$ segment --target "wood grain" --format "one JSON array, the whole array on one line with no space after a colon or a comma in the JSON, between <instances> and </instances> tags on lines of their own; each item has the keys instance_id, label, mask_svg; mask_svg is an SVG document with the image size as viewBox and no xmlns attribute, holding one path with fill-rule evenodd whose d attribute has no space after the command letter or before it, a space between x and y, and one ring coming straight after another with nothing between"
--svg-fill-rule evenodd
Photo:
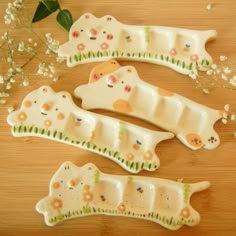
<instances>
[{"instance_id":1,"label":"wood grain","mask_svg":"<svg viewBox=\"0 0 236 236\"><path fill-rule=\"evenodd\" d=\"M30 78L30 85L26 87L15 86L11 91L7 104L0 106L0 235L114 235L144 235L170 235L174 234L157 224L147 221L122 217L94 216L66 221L52 228L46 226L42 216L35 211L35 203L48 193L48 183L53 174L64 161L69 160L78 165L82 165L88 162L93 162L104 172L118 174L128 174L124 170L114 163L96 154L60 143L34 137L16 138L11 135L10 126L6 124L7 108L11 106L19 108L20 102L28 92L44 84L50 85L57 91L65 90L72 93L75 87L87 82L90 71L95 64L87 64L72 68L67 68L63 62L59 68L60 78L58 82L54 83L49 80L34 77ZM165 178L175 180L183 178L185 182L194 182L208 180L212 183L210 189L192 196L192 205L201 215L201 223L195 227L184 227L174 233L177 235L235 235L236 229L236 159L236 140L231 133L236 127L236 123L230 122L226 125L219 122L214 126L221 138L221 144L217 149L193 151L182 145L176 138L162 142L156 149L161 161L160 169L152 174L144 171L138 175ZM206 5L210 2L204 0L200 1L188 0L189 1L132 0L120 1L116 0L84 1L60 0L62 7L71 10L74 20L87 11L99 16L109 14L114 16L120 21L128 24L159 25L203 30L210 29L216 29L219 33L217 39L207 44L207 48L215 60L221 55L226 55L236 68L236 1L232 0L225 1L215 0L212 10L206 11ZM236 111L236 91L214 88L209 95L205 95L199 90L195 88L196 83L186 76L177 73L165 67L143 63L123 61L122 65L132 65L136 67L141 77L146 81L154 85L174 91L202 104L221 110L225 104L230 103L232 110ZM55 22L55 14L34 25L35 30L43 37L46 32L50 32L62 43L66 41L68 36ZM157 129L153 126L137 119L97 110L95 112L121 118L148 128ZM39 1L27 1L27 7L29 14L33 13L38 2ZM4 16L8 0L0 0L0 15ZM8 30L1 16L0 21L0 34ZM21 32L15 34L19 39L26 40L26 35ZM5 67L1 63L0 68L0 74L4 71ZM33 60L29 70L37 65Z\"/></svg>"}]
</instances>

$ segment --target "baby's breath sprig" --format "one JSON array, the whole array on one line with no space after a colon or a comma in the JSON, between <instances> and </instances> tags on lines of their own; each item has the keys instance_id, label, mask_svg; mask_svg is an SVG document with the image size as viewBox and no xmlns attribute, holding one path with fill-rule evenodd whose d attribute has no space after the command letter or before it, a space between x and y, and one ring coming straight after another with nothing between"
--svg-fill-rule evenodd
<instances>
[{"instance_id":1,"label":"baby's breath sprig","mask_svg":"<svg viewBox=\"0 0 236 236\"><path fill-rule=\"evenodd\" d=\"M197 70L193 71L192 72L189 76L197 83L196 88L198 88L202 89L203 93L208 94L210 93L210 88L214 87L226 89L231 90L236 90L236 74L234 74L235 70L230 62L228 62L228 58L225 56L220 56L219 58L219 62L213 64L206 68L206 71L202 72Z\"/></svg>"},{"instance_id":2,"label":"baby's breath sprig","mask_svg":"<svg viewBox=\"0 0 236 236\"><path fill-rule=\"evenodd\" d=\"M24 4L24 0L16 0L11 3L8 3L6 10L6 14L4 17L5 23L8 29L0 38L0 59L3 69L0 74L0 105L6 103L7 99L10 95L10 91L14 84L19 84L23 87L28 85L32 76L41 76L52 79L55 83L58 79L56 73L56 69L55 64L58 63L57 58L57 52L59 45L59 41L55 40L50 33L45 34L45 38L40 37L35 31L32 26L31 19L26 13L26 7ZM14 36L17 30L24 30L26 37L30 34L29 38L18 40L18 38ZM39 62L38 67L32 70L32 67L27 66L34 60ZM55 63L50 62L54 59Z\"/></svg>"}]
</instances>

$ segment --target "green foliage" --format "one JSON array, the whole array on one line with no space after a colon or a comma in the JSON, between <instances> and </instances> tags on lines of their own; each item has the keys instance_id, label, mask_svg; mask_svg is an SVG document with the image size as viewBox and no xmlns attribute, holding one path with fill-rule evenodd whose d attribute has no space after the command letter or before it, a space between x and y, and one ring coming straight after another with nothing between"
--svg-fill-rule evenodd
<instances>
[{"instance_id":1,"label":"green foliage","mask_svg":"<svg viewBox=\"0 0 236 236\"><path fill-rule=\"evenodd\" d=\"M58 1L59 0L41 0L39 3L34 15L32 19L32 23L33 23L37 22L45 18L53 13L58 10L59 10L59 13L57 15L57 22L67 31L69 31L73 23L73 19L71 14L69 10L65 9L61 9L60 5Z\"/></svg>"}]
</instances>

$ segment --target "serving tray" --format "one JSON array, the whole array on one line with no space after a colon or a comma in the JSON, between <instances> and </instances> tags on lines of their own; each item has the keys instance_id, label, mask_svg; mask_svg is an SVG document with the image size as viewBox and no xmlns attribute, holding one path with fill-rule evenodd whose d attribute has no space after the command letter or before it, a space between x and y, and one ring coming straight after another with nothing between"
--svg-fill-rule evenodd
<instances>
[{"instance_id":1,"label":"serving tray","mask_svg":"<svg viewBox=\"0 0 236 236\"><path fill-rule=\"evenodd\" d=\"M140 26L123 24L118 21L112 16L108 15L98 18L88 12L79 18L72 26L69 33L69 41L63 44L59 48L58 55L67 60L67 65L70 67L85 63L108 60L113 58L120 59L140 61L162 65L166 66L184 74L189 74L194 69L203 70L212 63L212 59L205 49L205 45L207 41L216 37L216 30L201 31L178 28L157 26Z\"/></svg>"},{"instance_id":2,"label":"serving tray","mask_svg":"<svg viewBox=\"0 0 236 236\"><path fill-rule=\"evenodd\" d=\"M58 141L95 152L114 161L128 171L133 173L137 173L143 169L153 171L159 167L160 162L155 152L155 148L156 144L163 140L172 138L174 135L168 132L157 132L147 129L116 119L86 111L77 107L74 103L70 94L66 92L54 92L52 88L48 86L44 86L29 93L23 100L20 109L9 114L7 121L12 127L12 132L14 136L37 136Z\"/></svg>"},{"instance_id":3,"label":"serving tray","mask_svg":"<svg viewBox=\"0 0 236 236\"><path fill-rule=\"evenodd\" d=\"M68 219L92 215L96 215L100 214L122 216L133 217L153 221L171 230L176 230L185 225L194 226L200 222L200 216L198 212L193 209L190 203L190 199L193 193L207 189L211 184L206 181L190 184L186 183L182 183L164 179L138 176L122 176L107 174L100 171L95 165L90 163L83 166L79 167L70 162L64 162L50 181L49 192L48 196L40 200L36 206L36 210L40 213L44 215L45 223L49 226L53 226L60 222Z\"/></svg>"},{"instance_id":4,"label":"serving tray","mask_svg":"<svg viewBox=\"0 0 236 236\"><path fill-rule=\"evenodd\" d=\"M206 106L202 105L175 93L149 84L141 80L136 70L133 66L125 66L121 67L118 62L114 60L110 60L99 65L92 70L89 80L89 84L78 86L74 92L75 97L82 99L82 108L87 109L102 108L141 118L175 134L178 139L189 148L196 150L201 148L214 149L219 145L220 141L218 134L214 130L214 123L222 117L223 112L218 110L212 109ZM105 97L110 99L103 99Z\"/></svg>"}]
</instances>

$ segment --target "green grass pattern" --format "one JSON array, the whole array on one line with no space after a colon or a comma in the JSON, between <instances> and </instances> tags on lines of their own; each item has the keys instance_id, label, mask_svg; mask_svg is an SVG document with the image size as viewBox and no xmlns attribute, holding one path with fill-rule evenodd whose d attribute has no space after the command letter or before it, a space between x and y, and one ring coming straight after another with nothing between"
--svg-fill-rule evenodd
<instances>
[{"instance_id":1,"label":"green grass pattern","mask_svg":"<svg viewBox=\"0 0 236 236\"><path fill-rule=\"evenodd\" d=\"M58 223L63 220L72 218L77 217L89 215L100 214L113 215L126 216L145 219L150 220L157 222L158 222L163 225L172 226L172 228L178 228L183 225L188 224L194 223L194 219L190 218L191 219L186 219L182 218L179 220L174 220L173 217L168 218L157 213L151 212L145 214L128 211L122 212L117 210L111 209L107 209L91 207L87 205L86 205L81 208L81 209L73 211L69 211L66 213L62 214L62 213L56 216L52 217L49 221L50 224L54 224Z\"/></svg>"},{"instance_id":2,"label":"green grass pattern","mask_svg":"<svg viewBox=\"0 0 236 236\"><path fill-rule=\"evenodd\" d=\"M184 184L184 202L187 203L188 203L190 191L190 187L191 188L189 184Z\"/></svg>"},{"instance_id":3,"label":"green grass pattern","mask_svg":"<svg viewBox=\"0 0 236 236\"><path fill-rule=\"evenodd\" d=\"M69 62L71 63L75 63L82 62L88 60L98 58L102 58L106 59L111 58L124 58L143 59L147 59L158 60L171 63L172 64L174 64L183 69L186 69L192 71L194 67L198 66L205 67L203 66L208 66L210 63L205 57L202 61L192 62L188 64L185 62L175 58L176 57L169 56L162 54L147 52L123 52L119 50L109 51L102 51L98 50L100 51L90 51L86 53L82 53L78 52L78 53L74 55L69 57ZM148 41L148 35L147 37L146 35L147 39Z\"/></svg>"},{"instance_id":4,"label":"green grass pattern","mask_svg":"<svg viewBox=\"0 0 236 236\"><path fill-rule=\"evenodd\" d=\"M43 128L39 128L33 125L31 126L26 126L22 124L19 126L13 126L12 128L14 133L25 134L23 133L27 134L41 136L55 140L86 149L96 152L104 156L104 155L115 161L120 163L123 167L124 166L133 172L137 172L143 169L152 170L154 170L158 168L158 167L155 162L149 163L151 162L144 161L146 162L136 162L127 160L121 156L119 152L107 149L108 148L101 148L89 141L83 141L73 140L66 136L65 136L63 132L55 130L53 131Z\"/></svg>"}]
</instances>

